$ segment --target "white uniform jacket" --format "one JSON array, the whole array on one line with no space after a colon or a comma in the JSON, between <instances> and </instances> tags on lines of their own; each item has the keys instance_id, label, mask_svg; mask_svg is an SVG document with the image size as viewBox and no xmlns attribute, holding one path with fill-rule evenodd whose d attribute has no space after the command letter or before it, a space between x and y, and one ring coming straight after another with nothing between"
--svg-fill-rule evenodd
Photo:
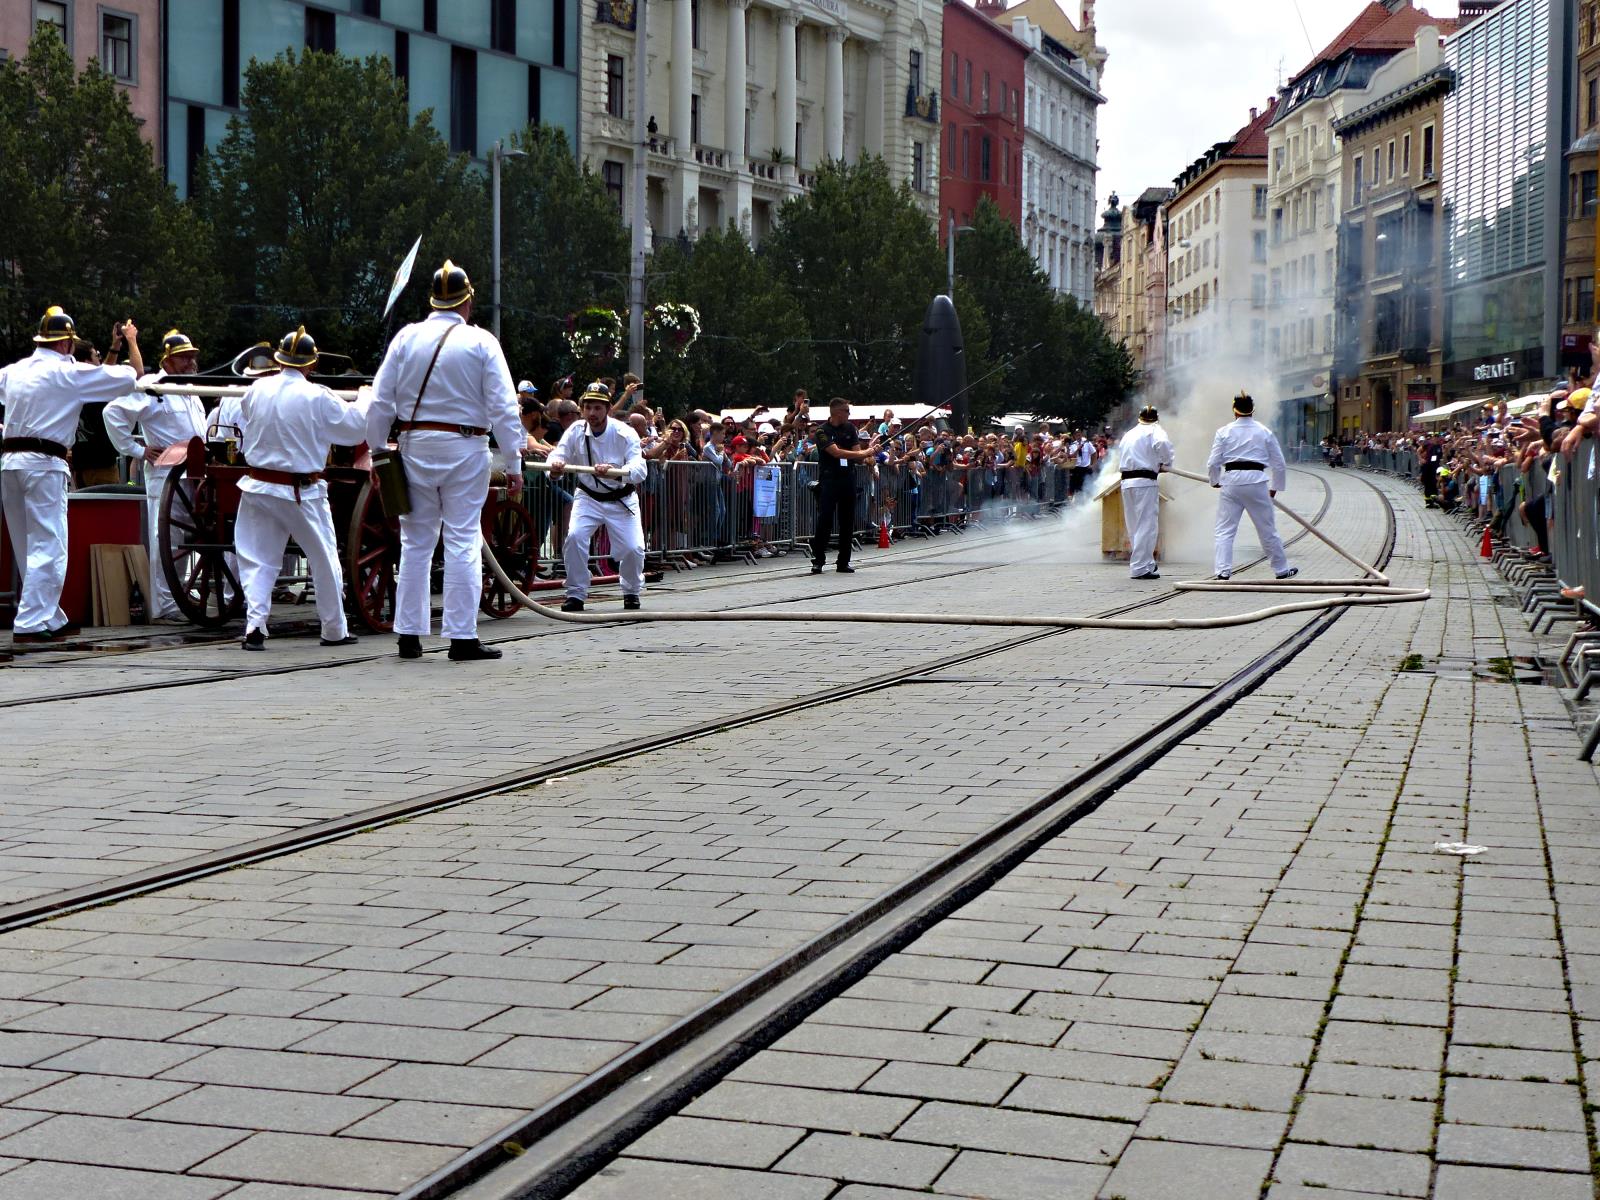
<instances>
[{"instance_id":1,"label":"white uniform jacket","mask_svg":"<svg viewBox=\"0 0 1600 1200\"><path fill-rule=\"evenodd\" d=\"M1286 487L1286 463L1278 440L1271 430L1251 417L1239 417L1217 431L1207 464L1208 479L1214 485L1244 485L1270 482L1271 491L1283 491ZM1263 463L1266 470L1225 470L1226 463L1239 461Z\"/></svg>"},{"instance_id":2,"label":"white uniform jacket","mask_svg":"<svg viewBox=\"0 0 1600 1200\"><path fill-rule=\"evenodd\" d=\"M467 323L456 312L435 312L423 321L405 326L393 339L374 380L374 394L366 441L375 448L386 446L390 427L396 421L430 421L492 430L506 470L519 473L526 434L520 422L516 392L502 348L489 332ZM418 394L441 337L455 325L444 343L419 405Z\"/></svg>"},{"instance_id":3,"label":"white uniform jacket","mask_svg":"<svg viewBox=\"0 0 1600 1200\"><path fill-rule=\"evenodd\" d=\"M1120 440L1118 446L1120 471L1140 470L1158 472L1173 467L1174 447L1168 436L1158 423L1139 424L1127 431ZM1158 485L1158 479L1122 479L1121 487L1126 488Z\"/></svg>"},{"instance_id":4,"label":"white uniform jacket","mask_svg":"<svg viewBox=\"0 0 1600 1200\"><path fill-rule=\"evenodd\" d=\"M5 437L29 437L54 442L71 449L75 441L82 408L85 404L113 400L132 392L137 378L131 365L99 366L79 363L43 346L27 357L0 370L0 405L4 410ZM68 463L53 456L30 451L5 453L0 467L10 470L49 470L68 473Z\"/></svg>"},{"instance_id":5,"label":"white uniform jacket","mask_svg":"<svg viewBox=\"0 0 1600 1200\"><path fill-rule=\"evenodd\" d=\"M356 446L366 439L368 410L365 400L347 405L326 388L307 380L298 371L286 370L277 375L256 380L241 400L246 429L241 448L249 467L307 475L323 471L332 445ZM289 499L317 499L327 495L324 482L300 488L298 498L294 486L245 477L239 484L241 492Z\"/></svg>"},{"instance_id":6,"label":"white uniform jacket","mask_svg":"<svg viewBox=\"0 0 1600 1200\"><path fill-rule=\"evenodd\" d=\"M576 477L579 497L589 497L589 493L607 494L620 490L623 485L631 484L636 488L646 480L648 467L642 456L641 440L629 425L609 417L605 431L597 436L591 432L587 421L580 420L566 429L547 461L553 464L588 466L603 463L619 468L618 473L607 479L586 475ZM638 497L636 492L621 503L637 511Z\"/></svg>"},{"instance_id":7,"label":"white uniform jacket","mask_svg":"<svg viewBox=\"0 0 1600 1200\"><path fill-rule=\"evenodd\" d=\"M195 396L177 394L159 395L138 391L108 403L102 413L109 439L120 454L137 459L142 457L144 447L132 436L135 425L142 427L146 444L163 447L186 445L192 437L205 437L207 417L203 402ZM145 377L141 382L182 384L183 377L159 373Z\"/></svg>"}]
</instances>

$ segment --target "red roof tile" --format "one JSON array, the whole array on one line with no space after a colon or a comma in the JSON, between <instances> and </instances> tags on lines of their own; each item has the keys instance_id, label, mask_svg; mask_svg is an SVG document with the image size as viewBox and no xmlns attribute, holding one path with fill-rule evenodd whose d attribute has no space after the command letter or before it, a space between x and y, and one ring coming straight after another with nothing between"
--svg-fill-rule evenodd
<instances>
[{"instance_id":1,"label":"red roof tile","mask_svg":"<svg viewBox=\"0 0 1600 1200\"><path fill-rule=\"evenodd\" d=\"M1234 144L1225 157L1231 158L1254 157L1265 159L1268 153L1268 139L1267 128L1276 112L1277 100L1275 96L1265 109L1259 112L1256 117L1242 128L1230 139Z\"/></svg>"},{"instance_id":2,"label":"red roof tile","mask_svg":"<svg viewBox=\"0 0 1600 1200\"><path fill-rule=\"evenodd\" d=\"M1442 34L1452 33L1458 26L1457 19L1433 16L1424 9L1408 6L1391 13L1377 0L1373 0L1358 16L1289 82L1295 82L1318 65L1336 60L1350 50L1401 50L1412 44L1418 29L1428 25L1436 26Z\"/></svg>"}]
</instances>

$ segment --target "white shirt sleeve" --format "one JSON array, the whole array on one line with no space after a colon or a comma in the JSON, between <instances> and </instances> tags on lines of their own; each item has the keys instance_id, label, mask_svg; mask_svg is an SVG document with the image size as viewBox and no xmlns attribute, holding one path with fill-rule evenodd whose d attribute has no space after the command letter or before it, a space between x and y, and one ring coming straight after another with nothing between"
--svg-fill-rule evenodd
<instances>
[{"instance_id":1,"label":"white shirt sleeve","mask_svg":"<svg viewBox=\"0 0 1600 1200\"><path fill-rule=\"evenodd\" d=\"M109 439L119 454L132 458L142 458L144 448L133 436L133 427L144 419L149 402L148 394L136 392L131 395L110 401L105 405L102 416Z\"/></svg>"},{"instance_id":2,"label":"white shirt sleeve","mask_svg":"<svg viewBox=\"0 0 1600 1200\"><path fill-rule=\"evenodd\" d=\"M1282 491L1286 489L1286 462L1279 442L1276 436L1268 430L1267 437L1268 464L1271 480L1272 491Z\"/></svg>"},{"instance_id":3,"label":"white shirt sleeve","mask_svg":"<svg viewBox=\"0 0 1600 1200\"><path fill-rule=\"evenodd\" d=\"M643 483L647 477L648 469L642 455L642 448L640 439L630 426L622 425L621 431L626 444L625 459L621 465L623 476L631 483L637 486Z\"/></svg>"},{"instance_id":4,"label":"white shirt sleeve","mask_svg":"<svg viewBox=\"0 0 1600 1200\"><path fill-rule=\"evenodd\" d=\"M547 463L554 464L566 465L585 424L581 420L569 426L561 435L553 451L547 457Z\"/></svg>"},{"instance_id":5,"label":"white shirt sleeve","mask_svg":"<svg viewBox=\"0 0 1600 1200\"><path fill-rule=\"evenodd\" d=\"M1214 438L1213 444L1207 463L1207 474L1209 482L1214 486L1221 485L1223 470L1223 448L1226 432L1225 428L1218 431Z\"/></svg>"},{"instance_id":6,"label":"white shirt sleeve","mask_svg":"<svg viewBox=\"0 0 1600 1200\"><path fill-rule=\"evenodd\" d=\"M321 388L319 398L325 435L335 444L347 446L358 445L367 439L370 411L370 402L362 399L347 404L328 389Z\"/></svg>"},{"instance_id":7,"label":"white shirt sleeve","mask_svg":"<svg viewBox=\"0 0 1600 1200\"><path fill-rule=\"evenodd\" d=\"M73 383L82 402L86 404L113 400L133 392L137 379L134 367L126 365L96 366L91 364L76 364L72 373Z\"/></svg>"},{"instance_id":8,"label":"white shirt sleeve","mask_svg":"<svg viewBox=\"0 0 1600 1200\"><path fill-rule=\"evenodd\" d=\"M1173 467L1175 453L1174 446L1169 437L1161 436L1157 441L1158 460L1160 465L1160 469L1169 470Z\"/></svg>"},{"instance_id":9,"label":"white shirt sleeve","mask_svg":"<svg viewBox=\"0 0 1600 1200\"><path fill-rule=\"evenodd\" d=\"M405 331L401 331L391 342L374 378L373 399L367 411L367 424L365 440L370 448L381 450L387 447L389 433L397 415L397 378L400 372L398 361L401 356L398 352Z\"/></svg>"}]
</instances>

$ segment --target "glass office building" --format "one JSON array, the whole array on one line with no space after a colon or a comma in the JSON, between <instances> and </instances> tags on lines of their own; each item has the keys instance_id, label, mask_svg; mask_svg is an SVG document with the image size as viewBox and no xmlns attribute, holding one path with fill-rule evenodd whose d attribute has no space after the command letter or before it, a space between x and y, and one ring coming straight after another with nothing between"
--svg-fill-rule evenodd
<instances>
[{"instance_id":1,"label":"glass office building","mask_svg":"<svg viewBox=\"0 0 1600 1200\"><path fill-rule=\"evenodd\" d=\"M1519 385L1555 372L1560 318L1562 167L1566 77L1571 33L1564 0L1508 0L1454 34L1446 54L1456 74L1456 89L1445 99L1441 154L1446 247L1445 388L1449 399L1519 390Z\"/></svg>"},{"instance_id":2,"label":"glass office building","mask_svg":"<svg viewBox=\"0 0 1600 1200\"><path fill-rule=\"evenodd\" d=\"M407 81L412 115L431 108L434 125L455 150L482 158L493 144L532 121L562 128L577 146L577 0L257 0L166 0L165 49L166 98L164 143L168 177L185 197L198 154L223 139L229 117L239 110L243 70L253 58L269 59L292 47L336 51L359 57L384 56Z\"/></svg>"}]
</instances>

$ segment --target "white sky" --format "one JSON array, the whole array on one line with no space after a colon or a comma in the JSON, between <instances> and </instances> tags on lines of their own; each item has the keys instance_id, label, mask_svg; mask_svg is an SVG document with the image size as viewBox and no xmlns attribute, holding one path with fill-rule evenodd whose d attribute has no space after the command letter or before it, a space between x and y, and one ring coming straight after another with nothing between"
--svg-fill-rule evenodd
<instances>
[{"instance_id":1,"label":"white sky","mask_svg":"<svg viewBox=\"0 0 1600 1200\"><path fill-rule=\"evenodd\" d=\"M1285 80L1300 70L1365 7L1367 0L1097 0L1098 41L1110 54L1102 87L1108 103L1100 110L1099 208L1102 212L1113 189L1126 205L1150 186L1171 186L1172 179L1216 142L1229 137L1248 121L1250 107L1264 107L1277 88L1280 66ZM1457 0L1413 0L1419 7L1438 17L1455 17ZM1076 24L1079 14L1079 0L1058 0Z\"/></svg>"}]
</instances>

